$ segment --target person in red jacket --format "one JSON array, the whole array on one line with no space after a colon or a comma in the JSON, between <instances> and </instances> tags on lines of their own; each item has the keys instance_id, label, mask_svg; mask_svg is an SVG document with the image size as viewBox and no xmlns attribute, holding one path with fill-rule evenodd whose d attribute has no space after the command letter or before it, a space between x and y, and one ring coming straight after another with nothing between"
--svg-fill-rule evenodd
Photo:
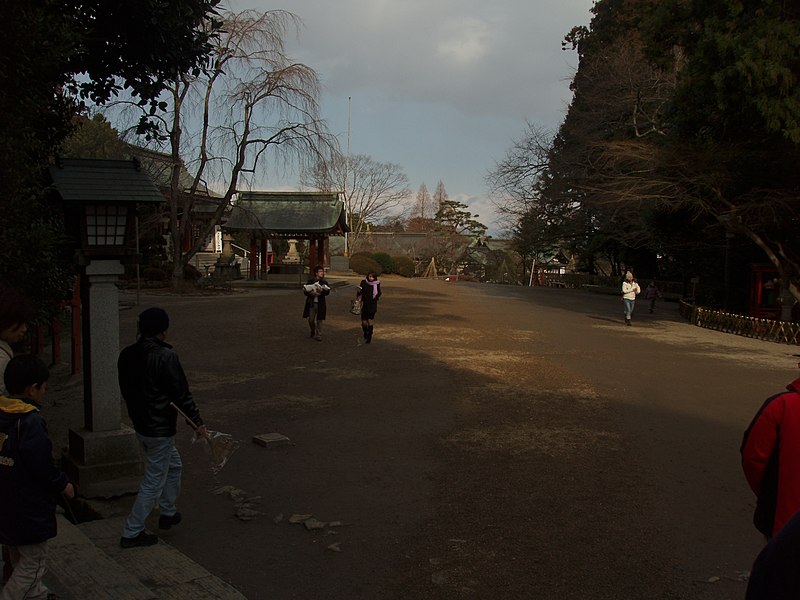
<instances>
[{"instance_id":1,"label":"person in red jacket","mask_svg":"<svg viewBox=\"0 0 800 600\"><path fill-rule=\"evenodd\" d=\"M800 508L800 377L787 386L787 391L768 398L759 410L745 433L741 448L742 464L747 481L758 498L754 518L755 527L768 538L773 538Z\"/></svg>"}]
</instances>

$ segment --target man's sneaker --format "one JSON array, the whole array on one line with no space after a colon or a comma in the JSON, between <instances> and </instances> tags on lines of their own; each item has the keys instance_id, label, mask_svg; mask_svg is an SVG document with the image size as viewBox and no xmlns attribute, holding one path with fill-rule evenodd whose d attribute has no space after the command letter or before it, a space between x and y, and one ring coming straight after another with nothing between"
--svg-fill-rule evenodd
<instances>
[{"instance_id":1,"label":"man's sneaker","mask_svg":"<svg viewBox=\"0 0 800 600\"><path fill-rule=\"evenodd\" d=\"M124 548L143 547L157 544L159 538L154 534L150 534L143 531L133 538L121 537L120 542L120 546Z\"/></svg>"},{"instance_id":2,"label":"man's sneaker","mask_svg":"<svg viewBox=\"0 0 800 600\"><path fill-rule=\"evenodd\" d=\"M180 523L182 519L181 512L177 512L169 516L165 515L161 515L159 518L158 525L159 529L166 530L170 529L174 525L176 525Z\"/></svg>"}]
</instances>

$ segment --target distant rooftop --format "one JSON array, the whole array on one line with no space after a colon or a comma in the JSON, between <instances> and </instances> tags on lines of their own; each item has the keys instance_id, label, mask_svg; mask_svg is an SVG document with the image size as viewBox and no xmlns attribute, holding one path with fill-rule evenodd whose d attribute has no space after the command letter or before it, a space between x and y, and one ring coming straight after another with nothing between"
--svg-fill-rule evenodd
<instances>
[{"instance_id":1,"label":"distant rooftop","mask_svg":"<svg viewBox=\"0 0 800 600\"><path fill-rule=\"evenodd\" d=\"M234 230L254 230L267 232L285 237L290 236L302 237L309 234L341 235L350 230L345 223L344 204L337 193L315 192L275 192L249 191L240 193L223 228Z\"/></svg>"}]
</instances>

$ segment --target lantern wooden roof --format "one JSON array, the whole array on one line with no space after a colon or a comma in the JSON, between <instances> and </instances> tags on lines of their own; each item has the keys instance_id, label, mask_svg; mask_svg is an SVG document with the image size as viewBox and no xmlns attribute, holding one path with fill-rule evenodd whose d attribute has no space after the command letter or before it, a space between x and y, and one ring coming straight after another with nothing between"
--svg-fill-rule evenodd
<instances>
[{"instance_id":1,"label":"lantern wooden roof","mask_svg":"<svg viewBox=\"0 0 800 600\"><path fill-rule=\"evenodd\" d=\"M149 176L140 169L136 160L70 159L61 159L57 165L50 168L50 172L55 188L65 203L139 203L164 202L164 197Z\"/></svg>"}]
</instances>

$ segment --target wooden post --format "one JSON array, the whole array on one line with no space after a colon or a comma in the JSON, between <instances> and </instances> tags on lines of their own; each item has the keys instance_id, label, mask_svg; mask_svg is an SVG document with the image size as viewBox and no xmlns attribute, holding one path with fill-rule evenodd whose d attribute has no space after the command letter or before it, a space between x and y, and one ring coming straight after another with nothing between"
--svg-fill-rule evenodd
<instances>
[{"instance_id":1,"label":"wooden post","mask_svg":"<svg viewBox=\"0 0 800 600\"><path fill-rule=\"evenodd\" d=\"M330 266L329 263L326 248L326 243L327 237L321 237L318 242L318 254L321 258L320 259L320 263L324 266Z\"/></svg>"},{"instance_id":2,"label":"wooden post","mask_svg":"<svg viewBox=\"0 0 800 600\"><path fill-rule=\"evenodd\" d=\"M313 276L315 267L318 263L317 241L313 239L309 239L309 272L310 276Z\"/></svg>"},{"instance_id":3,"label":"wooden post","mask_svg":"<svg viewBox=\"0 0 800 600\"><path fill-rule=\"evenodd\" d=\"M71 303L71 374L74 375L81 373L82 340L80 286L81 288L80 276L75 276L73 284L73 293Z\"/></svg>"},{"instance_id":4,"label":"wooden post","mask_svg":"<svg viewBox=\"0 0 800 600\"><path fill-rule=\"evenodd\" d=\"M51 365L57 365L61 363L61 325L57 316L51 320Z\"/></svg>"},{"instance_id":5,"label":"wooden post","mask_svg":"<svg viewBox=\"0 0 800 600\"><path fill-rule=\"evenodd\" d=\"M265 279L268 269L267 244L266 238L262 235L260 239L261 268L261 274L260 279Z\"/></svg>"},{"instance_id":6,"label":"wooden post","mask_svg":"<svg viewBox=\"0 0 800 600\"><path fill-rule=\"evenodd\" d=\"M248 271L248 279L253 280L257 279L258 262L257 247L256 239L255 235L251 235L250 244L250 251Z\"/></svg>"},{"instance_id":7,"label":"wooden post","mask_svg":"<svg viewBox=\"0 0 800 600\"><path fill-rule=\"evenodd\" d=\"M41 324L36 324L34 331L34 335L33 344L34 346L33 353L37 355L42 354L44 350L44 328Z\"/></svg>"}]
</instances>

